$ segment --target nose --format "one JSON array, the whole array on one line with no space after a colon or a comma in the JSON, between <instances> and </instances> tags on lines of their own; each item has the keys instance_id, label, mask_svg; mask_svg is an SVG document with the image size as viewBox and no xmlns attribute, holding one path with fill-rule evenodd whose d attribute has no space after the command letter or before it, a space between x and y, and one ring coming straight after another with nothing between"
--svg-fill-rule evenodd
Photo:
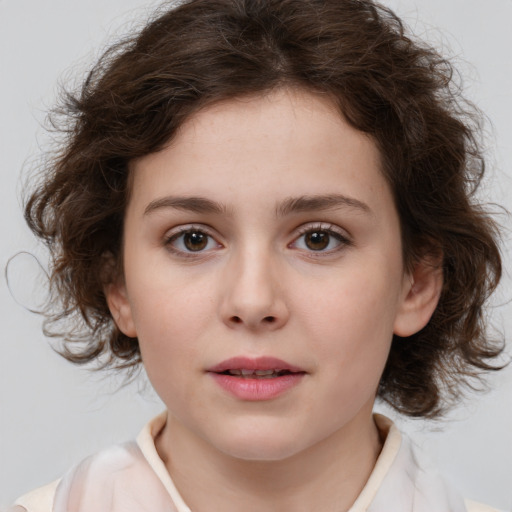
<instances>
[{"instance_id":1,"label":"nose","mask_svg":"<svg viewBox=\"0 0 512 512\"><path fill-rule=\"evenodd\" d=\"M282 280L279 275L279 266L272 256L269 251L255 251L246 250L241 254L233 256L224 271L222 288L223 292L220 308L220 312L223 322L231 328L238 329L247 329L253 331L273 331L282 327L287 323L289 316L289 311L285 300Z\"/></svg>"}]
</instances>

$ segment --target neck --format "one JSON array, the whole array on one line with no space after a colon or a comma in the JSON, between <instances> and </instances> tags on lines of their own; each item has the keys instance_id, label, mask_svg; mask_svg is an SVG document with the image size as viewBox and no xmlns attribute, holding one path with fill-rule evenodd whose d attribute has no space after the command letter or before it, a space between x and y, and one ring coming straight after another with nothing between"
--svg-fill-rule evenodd
<instances>
[{"instance_id":1,"label":"neck","mask_svg":"<svg viewBox=\"0 0 512 512\"><path fill-rule=\"evenodd\" d=\"M204 440L196 436L177 420L169 415L166 426L156 440L157 449L184 500L194 512L203 512L211 510L211 504L215 502L215 509L227 512L243 510L251 512L292 510L297 512L315 510L342 512L348 510L357 498L369 477L382 447L378 431L373 421L370 412L361 411L361 418L346 425L326 439L284 460L268 461L255 461L239 459L218 451Z\"/></svg>"}]
</instances>

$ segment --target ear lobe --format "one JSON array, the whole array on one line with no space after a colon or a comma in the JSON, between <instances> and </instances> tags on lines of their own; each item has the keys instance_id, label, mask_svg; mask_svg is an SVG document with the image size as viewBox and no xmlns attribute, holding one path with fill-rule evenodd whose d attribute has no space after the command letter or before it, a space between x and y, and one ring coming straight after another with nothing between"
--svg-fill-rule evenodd
<instances>
[{"instance_id":1,"label":"ear lobe","mask_svg":"<svg viewBox=\"0 0 512 512\"><path fill-rule=\"evenodd\" d=\"M412 273L405 276L402 302L396 317L394 327L394 334L403 337L411 336L426 326L435 310L439 301L443 284L442 257L424 257L416 264Z\"/></svg>"},{"instance_id":2,"label":"ear lobe","mask_svg":"<svg viewBox=\"0 0 512 512\"><path fill-rule=\"evenodd\" d=\"M115 323L117 326L126 336L134 338L137 336L130 303L128 299L126 287L124 283L111 283L105 286L105 294L108 306Z\"/></svg>"}]
</instances>

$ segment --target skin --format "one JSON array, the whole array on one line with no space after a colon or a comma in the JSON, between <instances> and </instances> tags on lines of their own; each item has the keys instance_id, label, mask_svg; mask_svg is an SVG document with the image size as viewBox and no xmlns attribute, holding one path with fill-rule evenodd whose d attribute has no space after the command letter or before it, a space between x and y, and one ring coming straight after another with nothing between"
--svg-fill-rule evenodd
<instances>
[{"instance_id":1,"label":"skin","mask_svg":"<svg viewBox=\"0 0 512 512\"><path fill-rule=\"evenodd\" d=\"M106 289L113 317L123 332L139 339L143 361L151 382L169 410L167 424L156 440L157 448L184 499L194 511L221 510L343 511L350 507L368 479L382 445L372 417L372 406L394 333L405 337L425 326L437 304L442 278L429 266L420 262L411 274L404 271L399 220L389 187L380 170L380 155L372 140L349 125L326 98L287 88L262 96L232 100L213 105L190 117L167 148L132 163L132 192L124 224L124 277ZM233 356L273 356L299 367L306 373L299 384L274 399L254 402L233 397L217 384L207 369ZM293 209L290 198L324 197L323 204L304 201ZM182 230L193 230L207 244L190 247L191 234L183 235ZM191 197L214 201L218 211L204 211L204 203L191 203ZM327 245L311 245L320 236Z\"/></svg>"}]
</instances>

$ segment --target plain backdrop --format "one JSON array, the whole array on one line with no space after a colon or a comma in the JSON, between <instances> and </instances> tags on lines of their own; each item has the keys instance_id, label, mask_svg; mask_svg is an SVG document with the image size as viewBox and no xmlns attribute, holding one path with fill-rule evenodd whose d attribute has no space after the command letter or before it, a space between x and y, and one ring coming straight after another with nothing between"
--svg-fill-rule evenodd
<instances>
[{"instance_id":1,"label":"plain backdrop","mask_svg":"<svg viewBox=\"0 0 512 512\"><path fill-rule=\"evenodd\" d=\"M0 314L2 328L0 358L0 509L28 490L58 478L71 464L107 445L134 437L145 422L163 408L143 380L119 390L120 380L74 367L55 354L41 332L41 318L27 311L26 307L35 307L41 292L41 275L33 258L21 254L9 267L11 294L4 278L0 279ZM58 80L69 83L70 77L81 77L106 44L141 23L157 3L141 0L0 0L0 265L3 271L9 258L20 251L29 251L45 261L45 253L37 244L24 224L20 204L22 180L49 141L43 127L46 110L54 104ZM512 211L512 67L511 0L385 0L385 4L395 9L418 36L425 38L458 61L464 76L467 95L485 111L490 120L486 135L490 158L488 180L482 191L482 199L495 201ZM512 510L512 372L511 367L490 380L493 389L485 395L473 395L443 422L434 424L421 421L398 420L402 426L467 497L486 502L504 510ZM494 309L495 324L510 340L512 336L511 235L506 230L504 243L505 275ZM511 219L501 215L500 220L510 231ZM25 306L21 308L12 295Z\"/></svg>"}]
</instances>

